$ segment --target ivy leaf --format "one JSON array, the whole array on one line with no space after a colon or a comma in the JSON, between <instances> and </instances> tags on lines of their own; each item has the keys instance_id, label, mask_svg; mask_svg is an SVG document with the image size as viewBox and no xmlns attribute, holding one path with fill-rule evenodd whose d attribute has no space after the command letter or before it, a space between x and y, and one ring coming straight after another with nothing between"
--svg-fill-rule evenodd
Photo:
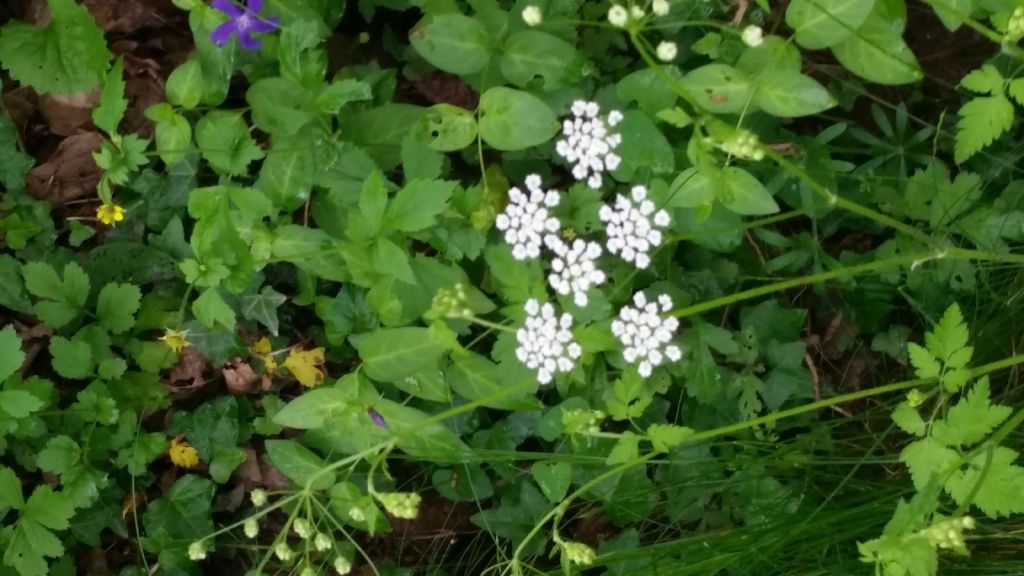
<instances>
[{"instance_id":1,"label":"ivy leaf","mask_svg":"<svg viewBox=\"0 0 1024 576\"><path fill-rule=\"evenodd\" d=\"M241 175L247 173L247 167L251 162L263 158L264 154L250 134L247 126L240 113L220 110L214 110L205 115L196 125L195 136L202 155L217 172L227 175Z\"/></svg>"},{"instance_id":2,"label":"ivy leaf","mask_svg":"<svg viewBox=\"0 0 1024 576\"><path fill-rule=\"evenodd\" d=\"M10 71L11 77L25 85L30 85L41 93L53 92L67 94L89 90L101 81L111 57L102 30L98 27L86 8L77 4L74 0L47 0L53 18L48 26L40 28L14 20L0 29L0 62Z\"/></svg>"},{"instance_id":3,"label":"ivy leaf","mask_svg":"<svg viewBox=\"0 0 1024 576\"><path fill-rule=\"evenodd\" d=\"M111 136L117 134L118 127L127 109L127 101L124 96L125 84L123 77L123 57L119 57L108 73L107 73L101 93L99 106L93 110L93 121L95 125Z\"/></svg>"},{"instance_id":4,"label":"ivy leaf","mask_svg":"<svg viewBox=\"0 0 1024 576\"><path fill-rule=\"evenodd\" d=\"M63 280L58 276L56 271L50 264L42 262L29 262L23 266L22 271L27 289L32 295L45 299L35 304L34 311L39 318L53 328L60 328L75 319L84 306L89 293L89 279L84 270L77 264L73 262L67 264L64 269Z\"/></svg>"},{"instance_id":5,"label":"ivy leaf","mask_svg":"<svg viewBox=\"0 0 1024 576\"><path fill-rule=\"evenodd\" d=\"M299 383L308 388L314 387L323 383L325 375L321 367L325 360L325 348L319 347L306 351L296 348L291 350L282 365L294 376Z\"/></svg>"},{"instance_id":6,"label":"ivy leaf","mask_svg":"<svg viewBox=\"0 0 1024 576\"><path fill-rule=\"evenodd\" d=\"M1014 116L1013 104L1004 95L999 95L975 98L966 103L960 110L955 146L955 159L957 163L963 163L979 151L989 145L1009 129L1012 124Z\"/></svg>"},{"instance_id":7,"label":"ivy leaf","mask_svg":"<svg viewBox=\"0 0 1024 576\"><path fill-rule=\"evenodd\" d=\"M118 451L116 463L118 467L125 468L130 475L140 476L146 473L149 464L155 460L166 451L168 444L166 436L160 432L138 434L128 446Z\"/></svg>"},{"instance_id":8,"label":"ivy leaf","mask_svg":"<svg viewBox=\"0 0 1024 576\"><path fill-rule=\"evenodd\" d=\"M147 540L156 539L176 541L183 548L193 541L212 533L214 529L211 513L211 505L216 487L210 480L189 474L179 478L163 496L148 506L142 518Z\"/></svg>"},{"instance_id":9,"label":"ivy leaf","mask_svg":"<svg viewBox=\"0 0 1024 576\"><path fill-rule=\"evenodd\" d=\"M945 484L946 490L958 504L962 505L966 503L969 496L974 493L973 504L987 516L994 519L1024 512L1024 499L1020 498L1024 490L1024 468L1012 464L1019 456L1016 451L1003 447L994 447L987 469L985 465L989 457L985 451L974 456L968 464L968 468L955 472ZM980 480L980 486L975 493L975 487Z\"/></svg>"},{"instance_id":10,"label":"ivy leaf","mask_svg":"<svg viewBox=\"0 0 1024 576\"><path fill-rule=\"evenodd\" d=\"M97 316L101 325L114 334L124 333L131 329L135 323L134 315L138 311L141 301L141 292L136 285L111 283L104 286L98 295L97 306Z\"/></svg>"},{"instance_id":11,"label":"ivy leaf","mask_svg":"<svg viewBox=\"0 0 1024 576\"><path fill-rule=\"evenodd\" d=\"M979 94L985 94L996 95L1002 92L1004 78L995 66L988 64L984 64L981 68L974 70L969 73L961 80L960 85L965 88Z\"/></svg>"},{"instance_id":12,"label":"ivy leaf","mask_svg":"<svg viewBox=\"0 0 1024 576\"><path fill-rule=\"evenodd\" d=\"M931 435L937 440L948 446L971 446L985 439L995 428L1009 417L1012 411L1010 407L991 404L988 377L983 377L971 389L946 415L943 419L935 422Z\"/></svg>"},{"instance_id":13,"label":"ivy leaf","mask_svg":"<svg viewBox=\"0 0 1024 576\"><path fill-rule=\"evenodd\" d=\"M4 382L9 377L19 370L25 358L20 337L17 334L13 325L8 325L0 331L0 382Z\"/></svg>"},{"instance_id":14,"label":"ivy leaf","mask_svg":"<svg viewBox=\"0 0 1024 576\"><path fill-rule=\"evenodd\" d=\"M277 336L279 327L278 309L286 300L286 296L270 286L264 286L260 292L247 294L241 297L242 317L260 323L268 329L272 335Z\"/></svg>"},{"instance_id":15,"label":"ivy leaf","mask_svg":"<svg viewBox=\"0 0 1024 576\"><path fill-rule=\"evenodd\" d=\"M86 379L93 375L93 371L95 366L91 348L87 342L69 340L61 336L54 336L49 342L49 351L52 357L52 365L55 371L64 378L75 379Z\"/></svg>"}]
</instances>

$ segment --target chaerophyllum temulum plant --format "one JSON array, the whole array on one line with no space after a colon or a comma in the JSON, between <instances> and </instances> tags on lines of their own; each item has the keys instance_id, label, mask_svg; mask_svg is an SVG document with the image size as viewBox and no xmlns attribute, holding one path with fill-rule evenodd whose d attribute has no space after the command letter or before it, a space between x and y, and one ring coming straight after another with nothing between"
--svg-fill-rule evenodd
<instances>
[{"instance_id":1,"label":"chaerophyllum temulum plant","mask_svg":"<svg viewBox=\"0 0 1024 576\"><path fill-rule=\"evenodd\" d=\"M49 23L7 23L0 32L0 60L13 81L48 95L95 90L95 197L84 212L33 196L24 178L34 163L9 115L2 116L5 247L0 300L12 320L0 333L0 421L5 422L1 486L3 567L27 575L74 569L73 551L128 544L121 573L203 574L227 560L249 573L399 573L409 559L380 556L369 543L462 511L466 525L487 535L480 565L466 562L451 572L521 574L544 570L714 574L746 567L759 573L821 570L813 562L890 575L935 574L942 550L964 555L976 534L999 534L999 517L1020 513L1024 476L1008 443L1019 421L998 372L1024 361L1018 354L974 367L959 299L1011 303L1024 215L1006 134L1014 128L1022 8L1010 0L930 2L942 27L968 27L999 44L997 56L959 81L969 95L953 122L909 129L923 120L894 105L895 130L882 106L861 129L843 99L876 97L861 84L910 85L926 76L904 35L910 17L903 0L793 0L783 9L765 2L402 2L174 0L187 19L194 47L165 77L164 101L144 107L152 133L122 133L130 106L130 54L112 55L89 10L69 0L49 0ZM830 364L868 347L895 365L878 376L894 384L850 383ZM916 494L862 476L872 453L896 443ZM889 408L896 427L915 438L908 444L873 426ZM832 516L851 519L842 535L820 529ZM1000 333L985 351L997 359L1010 339ZM788 550L829 550L820 561ZM862 457L850 471L827 466ZM845 425L864 423L870 442Z\"/></svg>"}]
</instances>

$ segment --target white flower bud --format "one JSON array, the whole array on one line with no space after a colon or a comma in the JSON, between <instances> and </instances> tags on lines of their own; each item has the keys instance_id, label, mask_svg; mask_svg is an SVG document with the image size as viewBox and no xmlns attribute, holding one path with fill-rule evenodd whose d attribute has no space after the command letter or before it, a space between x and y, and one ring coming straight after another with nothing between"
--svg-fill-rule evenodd
<instances>
[{"instance_id":1,"label":"white flower bud","mask_svg":"<svg viewBox=\"0 0 1024 576\"><path fill-rule=\"evenodd\" d=\"M294 553L286 542L282 541L275 546L274 551L275 556L282 562L286 562L290 561L293 557Z\"/></svg>"},{"instance_id":2,"label":"white flower bud","mask_svg":"<svg viewBox=\"0 0 1024 576\"><path fill-rule=\"evenodd\" d=\"M673 42L665 41L661 41L656 48L656 54L659 59L665 62L670 62L675 59L678 53L677 45Z\"/></svg>"},{"instance_id":3,"label":"white flower bud","mask_svg":"<svg viewBox=\"0 0 1024 576\"><path fill-rule=\"evenodd\" d=\"M292 525L295 532L300 538L305 539L309 538L312 535L313 531L312 527L308 520L301 518L297 518Z\"/></svg>"},{"instance_id":4,"label":"white flower bud","mask_svg":"<svg viewBox=\"0 0 1024 576\"><path fill-rule=\"evenodd\" d=\"M741 38L746 45L752 47L757 47L763 44L763 31L760 26L750 25L743 29L741 34Z\"/></svg>"},{"instance_id":5,"label":"white flower bud","mask_svg":"<svg viewBox=\"0 0 1024 576\"><path fill-rule=\"evenodd\" d=\"M243 524L243 531L245 535L249 538L254 538L258 535L259 527L257 522L255 518L248 518Z\"/></svg>"},{"instance_id":6,"label":"white flower bud","mask_svg":"<svg viewBox=\"0 0 1024 576\"><path fill-rule=\"evenodd\" d=\"M207 555L207 549L204 541L200 540L191 543L188 548L188 555L190 560L197 561L205 559Z\"/></svg>"},{"instance_id":7,"label":"white flower bud","mask_svg":"<svg viewBox=\"0 0 1024 576\"><path fill-rule=\"evenodd\" d=\"M654 0L652 3L652 12L657 16L666 16L670 11L670 3L666 0Z\"/></svg>"},{"instance_id":8,"label":"white flower bud","mask_svg":"<svg viewBox=\"0 0 1024 576\"><path fill-rule=\"evenodd\" d=\"M261 489L254 489L250 495L251 501L255 506L260 507L266 504L268 496L265 490Z\"/></svg>"},{"instance_id":9,"label":"white flower bud","mask_svg":"<svg viewBox=\"0 0 1024 576\"><path fill-rule=\"evenodd\" d=\"M322 532L318 532L314 539L314 546L316 550L322 552L330 549L334 546L330 536Z\"/></svg>"},{"instance_id":10,"label":"white flower bud","mask_svg":"<svg viewBox=\"0 0 1024 576\"><path fill-rule=\"evenodd\" d=\"M629 19L629 12L623 7L617 4L613 4L608 13L608 21L614 26L621 28L625 27Z\"/></svg>"},{"instance_id":11,"label":"white flower bud","mask_svg":"<svg viewBox=\"0 0 1024 576\"><path fill-rule=\"evenodd\" d=\"M522 17L524 21L528 26L533 27L537 26L542 23L543 17L542 13L539 7L535 5L529 5L522 11Z\"/></svg>"},{"instance_id":12,"label":"white flower bud","mask_svg":"<svg viewBox=\"0 0 1024 576\"><path fill-rule=\"evenodd\" d=\"M333 563L333 568L340 576L344 576L350 573L352 569L352 565L350 560L344 556L339 555L335 559Z\"/></svg>"}]
</instances>

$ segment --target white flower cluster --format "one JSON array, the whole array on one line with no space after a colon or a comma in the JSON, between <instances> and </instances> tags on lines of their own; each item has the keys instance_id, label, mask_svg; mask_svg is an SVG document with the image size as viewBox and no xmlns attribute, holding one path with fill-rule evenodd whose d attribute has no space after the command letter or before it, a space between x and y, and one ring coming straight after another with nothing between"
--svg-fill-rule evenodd
<instances>
[{"instance_id":1,"label":"white flower cluster","mask_svg":"<svg viewBox=\"0 0 1024 576\"><path fill-rule=\"evenodd\" d=\"M518 260L533 259L539 257L542 243L542 234L557 232L561 226L558 219L550 215L549 209L558 205L560 197L557 191L543 191L540 175L532 174L526 177L525 183L529 194L525 194L519 189L514 187L509 190L509 203L503 212L496 217L495 226L504 233L505 240L513 249L513 256Z\"/></svg>"},{"instance_id":2,"label":"white flower cluster","mask_svg":"<svg viewBox=\"0 0 1024 576\"><path fill-rule=\"evenodd\" d=\"M551 263L551 272L548 277L549 283L558 294L565 295L572 294L576 305L582 307L587 306L589 301L587 293L590 288L602 284L606 281L606 275L596 267L596 261L602 254L601 244L576 238L570 246L554 235L546 237L546 243L556 256Z\"/></svg>"},{"instance_id":3,"label":"white flower cluster","mask_svg":"<svg viewBox=\"0 0 1024 576\"><path fill-rule=\"evenodd\" d=\"M742 40L747 46L754 47L758 47L762 45L764 40L763 31L761 27L754 25L748 25L741 33Z\"/></svg>"},{"instance_id":4,"label":"white flower cluster","mask_svg":"<svg viewBox=\"0 0 1024 576\"><path fill-rule=\"evenodd\" d=\"M650 263L649 251L660 244L662 240L662 233L660 229L667 227L670 223L670 218L666 210L658 210L653 202L647 198L647 188L638 185L631 189L631 199L618 194L614 207L606 205L599 210L600 219L606 224L606 232L608 237L607 248L610 253L620 255L626 262L632 262L639 268L643 269L648 267Z\"/></svg>"},{"instance_id":5,"label":"white flower cluster","mask_svg":"<svg viewBox=\"0 0 1024 576\"><path fill-rule=\"evenodd\" d=\"M622 112L615 110L608 113L607 122L599 116L601 107L595 102L576 100L571 107L573 118L564 120L562 133L564 137L556 142L556 153L574 165L572 172L575 178L581 181L586 180L590 187L596 189L601 187L603 181L602 172L616 170L622 159L613 151L621 142L621 135L609 132L609 128L617 125L623 118Z\"/></svg>"},{"instance_id":6,"label":"white flower cluster","mask_svg":"<svg viewBox=\"0 0 1024 576\"><path fill-rule=\"evenodd\" d=\"M656 54L659 60L666 62L670 62L674 60L678 54L678 47L674 42L666 41L661 41L656 48Z\"/></svg>"},{"instance_id":7,"label":"white flower cluster","mask_svg":"<svg viewBox=\"0 0 1024 576\"><path fill-rule=\"evenodd\" d=\"M571 331L573 320L571 314L565 313L558 317L553 306L549 303L540 305L536 299L529 299L525 305L527 317L523 326L516 333L518 344L516 351L517 359L532 370L536 370L538 381L543 385L551 382L555 373L571 371L577 359L582 355L581 347L573 339Z\"/></svg>"},{"instance_id":8,"label":"white flower cluster","mask_svg":"<svg viewBox=\"0 0 1024 576\"><path fill-rule=\"evenodd\" d=\"M671 298L666 295L660 295L655 302L649 302L642 292L637 292L632 299L635 307L625 306L620 310L618 319L613 321L611 327L612 332L624 345L623 356L627 362L638 365L639 374L644 377L649 377L654 369L667 359L674 362L681 359L682 353L678 347L670 343L679 325L678 319L661 315L670 311L673 305Z\"/></svg>"}]
</instances>

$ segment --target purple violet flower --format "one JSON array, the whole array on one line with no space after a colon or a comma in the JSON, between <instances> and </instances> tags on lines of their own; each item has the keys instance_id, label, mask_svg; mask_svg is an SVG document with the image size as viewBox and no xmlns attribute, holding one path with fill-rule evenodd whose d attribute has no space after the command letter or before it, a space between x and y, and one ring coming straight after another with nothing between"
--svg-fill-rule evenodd
<instances>
[{"instance_id":1,"label":"purple violet flower","mask_svg":"<svg viewBox=\"0 0 1024 576\"><path fill-rule=\"evenodd\" d=\"M253 32L264 33L271 32L278 28L279 21L278 17L262 18L257 14L263 9L264 0L244 0L246 7L242 8L232 0L213 0L212 7L228 15L230 20L218 26L211 34L211 40L219 46L223 46L229 41L232 34L236 35L241 46L247 50L255 50L261 47L260 41L252 36Z\"/></svg>"},{"instance_id":2,"label":"purple violet flower","mask_svg":"<svg viewBox=\"0 0 1024 576\"><path fill-rule=\"evenodd\" d=\"M385 420L383 416L372 407L368 407L367 410L368 414L373 422L379 427L387 429L389 427Z\"/></svg>"}]
</instances>

